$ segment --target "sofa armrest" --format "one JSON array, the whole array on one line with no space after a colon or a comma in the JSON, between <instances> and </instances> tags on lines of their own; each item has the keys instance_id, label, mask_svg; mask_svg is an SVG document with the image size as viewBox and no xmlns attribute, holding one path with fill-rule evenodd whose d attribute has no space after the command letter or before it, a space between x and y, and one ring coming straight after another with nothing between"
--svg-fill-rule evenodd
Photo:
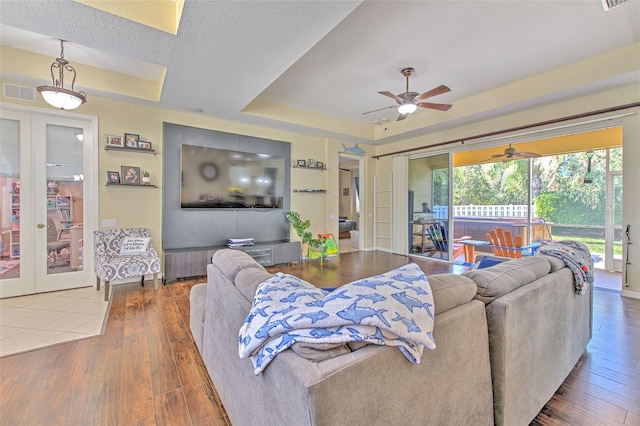
<instances>
[{"instance_id":1,"label":"sofa armrest","mask_svg":"<svg viewBox=\"0 0 640 426\"><path fill-rule=\"evenodd\" d=\"M486 306L489 331L496 425L527 425L533 419L562 383L583 353L590 338L590 320L591 302L589 294L575 295L573 284L573 276L568 267L519 288L496 299Z\"/></svg>"}]
</instances>

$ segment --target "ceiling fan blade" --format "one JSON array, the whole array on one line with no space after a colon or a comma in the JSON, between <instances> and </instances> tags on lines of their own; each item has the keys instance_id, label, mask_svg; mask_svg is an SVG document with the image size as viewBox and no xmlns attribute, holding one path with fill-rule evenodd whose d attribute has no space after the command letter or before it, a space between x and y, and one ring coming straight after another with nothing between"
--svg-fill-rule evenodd
<instances>
[{"instance_id":1,"label":"ceiling fan blade","mask_svg":"<svg viewBox=\"0 0 640 426\"><path fill-rule=\"evenodd\" d=\"M391 106L385 107L369 111L362 113L363 115L379 111L388 109L397 108L396 104Z\"/></svg>"},{"instance_id":2,"label":"ceiling fan blade","mask_svg":"<svg viewBox=\"0 0 640 426\"><path fill-rule=\"evenodd\" d=\"M448 92L452 89L444 85L441 85L437 87L421 94L415 99L419 101L422 100L441 94Z\"/></svg>"},{"instance_id":3,"label":"ceiling fan blade","mask_svg":"<svg viewBox=\"0 0 640 426\"><path fill-rule=\"evenodd\" d=\"M388 91L379 91L378 93L391 98L395 100L399 103L401 103L403 100L396 95Z\"/></svg>"},{"instance_id":4,"label":"ceiling fan blade","mask_svg":"<svg viewBox=\"0 0 640 426\"><path fill-rule=\"evenodd\" d=\"M516 152L515 155L524 158L536 158L541 157L541 155L537 153L527 152Z\"/></svg>"},{"instance_id":5,"label":"ceiling fan blade","mask_svg":"<svg viewBox=\"0 0 640 426\"><path fill-rule=\"evenodd\" d=\"M491 158L499 158L504 157L507 155L505 154L495 154L490 157Z\"/></svg>"},{"instance_id":6,"label":"ceiling fan blade","mask_svg":"<svg viewBox=\"0 0 640 426\"><path fill-rule=\"evenodd\" d=\"M433 103L427 102L419 102L417 105L420 107L425 108L434 109L442 111L447 111L453 106L450 104Z\"/></svg>"},{"instance_id":7,"label":"ceiling fan blade","mask_svg":"<svg viewBox=\"0 0 640 426\"><path fill-rule=\"evenodd\" d=\"M399 114L397 120L395 121L400 121L405 119L407 118L409 114Z\"/></svg>"}]
</instances>

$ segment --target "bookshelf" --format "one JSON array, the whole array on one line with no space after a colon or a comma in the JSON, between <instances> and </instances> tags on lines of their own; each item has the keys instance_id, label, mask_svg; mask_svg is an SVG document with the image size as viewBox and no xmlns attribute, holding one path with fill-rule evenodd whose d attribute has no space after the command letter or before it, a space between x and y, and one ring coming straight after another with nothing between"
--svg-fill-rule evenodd
<instances>
[{"instance_id":1,"label":"bookshelf","mask_svg":"<svg viewBox=\"0 0 640 426\"><path fill-rule=\"evenodd\" d=\"M56 195L56 208L60 222L64 224L72 222L73 218L73 212L72 207L73 197L70 195Z\"/></svg>"},{"instance_id":2,"label":"bookshelf","mask_svg":"<svg viewBox=\"0 0 640 426\"><path fill-rule=\"evenodd\" d=\"M20 193L11 193L11 227L9 237L10 235L10 258L15 259L20 257Z\"/></svg>"},{"instance_id":3,"label":"bookshelf","mask_svg":"<svg viewBox=\"0 0 640 426\"><path fill-rule=\"evenodd\" d=\"M63 239L69 239L69 229L72 225L73 219L73 196L69 195L56 195L56 203L55 205L57 213L61 226L58 233L58 240Z\"/></svg>"}]
</instances>

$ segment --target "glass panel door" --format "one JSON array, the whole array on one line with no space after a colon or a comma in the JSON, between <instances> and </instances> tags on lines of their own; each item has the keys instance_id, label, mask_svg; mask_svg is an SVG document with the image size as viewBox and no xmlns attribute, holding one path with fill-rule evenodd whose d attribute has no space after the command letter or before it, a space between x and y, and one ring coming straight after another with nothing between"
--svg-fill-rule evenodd
<instances>
[{"instance_id":1,"label":"glass panel door","mask_svg":"<svg viewBox=\"0 0 640 426\"><path fill-rule=\"evenodd\" d=\"M25 224L33 221L33 211L28 207L30 189L32 185L32 176L28 159L30 155L30 115L16 112L10 112L2 110L0 116L0 213L1 229L0 252L0 297L6 297L33 293L35 288L33 267L24 265L33 265L33 253L25 242L33 239L33 229Z\"/></svg>"},{"instance_id":2,"label":"glass panel door","mask_svg":"<svg viewBox=\"0 0 640 426\"><path fill-rule=\"evenodd\" d=\"M0 280L11 278L18 278L20 274L19 266L21 249L20 244L20 217L21 205L20 182L20 120L0 119L0 131L2 136L0 140L0 151L2 171L0 175L0 185L2 192L0 208L0 213L2 224L2 239L0 243Z\"/></svg>"},{"instance_id":3,"label":"glass panel door","mask_svg":"<svg viewBox=\"0 0 640 426\"><path fill-rule=\"evenodd\" d=\"M605 255L605 269L618 272L622 272L622 262L623 226L623 206L622 202L623 190L623 179L622 172L613 172L611 175L611 183L608 189L612 192L610 195L612 201L611 205L611 209L606 209L609 216L606 221L607 227L605 231L606 238Z\"/></svg>"},{"instance_id":4,"label":"glass panel door","mask_svg":"<svg viewBox=\"0 0 640 426\"><path fill-rule=\"evenodd\" d=\"M2 233L0 256L0 298L9 297L93 285L92 247L84 245L83 241L92 241L87 236L97 223L97 193L86 189L97 186L96 167L96 152L92 145L94 120L60 118L59 114L37 113L30 109L21 110L2 107L0 119L0 184L1 196L0 217ZM87 175L92 185L87 186Z\"/></svg>"},{"instance_id":5,"label":"glass panel door","mask_svg":"<svg viewBox=\"0 0 640 426\"><path fill-rule=\"evenodd\" d=\"M86 258L84 241L91 241L85 234L85 195L87 188L85 184L85 148L90 138L90 124L82 121L48 117L34 117L34 140L41 145L39 149L34 149L35 179L34 183L36 234L36 292L50 291L92 285L91 271L86 271Z\"/></svg>"},{"instance_id":6,"label":"glass panel door","mask_svg":"<svg viewBox=\"0 0 640 426\"><path fill-rule=\"evenodd\" d=\"M428 157L409 159L409 207L409 253L444 260L450 260L452 246L449 236L451 231L450 226L449 201L450 189L449 170L449 153Z\"/></svg>"}]
</instances>

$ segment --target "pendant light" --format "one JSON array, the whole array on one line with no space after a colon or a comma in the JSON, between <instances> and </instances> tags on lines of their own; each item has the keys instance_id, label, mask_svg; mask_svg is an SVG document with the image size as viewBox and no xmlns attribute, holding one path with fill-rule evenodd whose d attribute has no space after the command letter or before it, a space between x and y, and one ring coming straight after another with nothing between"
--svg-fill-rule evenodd
<instances>
[{"instance_id":1,"label":"pendant light","mask_svg":"<svg viewBox=\"0 0 640 426\"><path fill-rule=\"evenodd\" d=\"M74 109L86 102L86 94L81 91L77 92L73 90L76 77L76 71L64 57L64 40L60 40L61 46L61 52L60 57L53 62L50 69L53 86L39 86L37 89L47 103L57 108L68 110ZM64 72L65 70L72 74L71 86L71 90L64 88ZM57 69L58 79L54 73Z\"/></svg>"}]
</instances>

